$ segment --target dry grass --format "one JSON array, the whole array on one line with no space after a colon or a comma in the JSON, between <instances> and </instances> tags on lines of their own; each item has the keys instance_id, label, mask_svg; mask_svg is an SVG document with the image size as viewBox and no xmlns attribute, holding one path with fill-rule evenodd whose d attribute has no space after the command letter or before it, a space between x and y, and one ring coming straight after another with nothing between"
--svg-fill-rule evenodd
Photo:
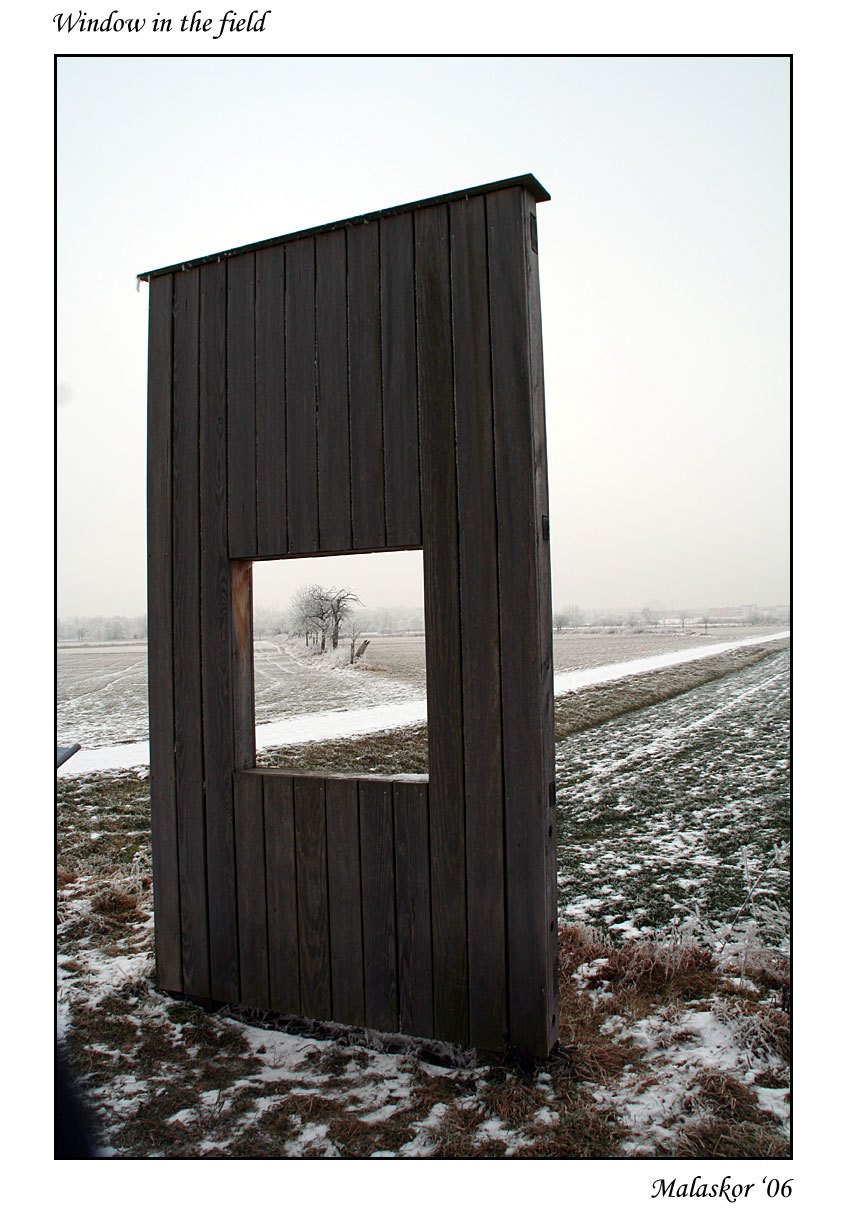
<instances>
[{"instance_id":1,"label":"dry grass","mask_svg":"<svg viewBox=\"0 0 847 1214\"><path fill-rule=\"evenodd\" d=\"M717 1017L732 1027L734 1036L753 1057L762 1060L775 1055L787 1067L791 1060L791 1020L790 1013L771 1003L740 996L733 999L724 998L715 1003L714 1007Z\"/></svg>"},{"instance_id":2,"label":"dry grass","mask_svg":"<svg viewBox=\"0 0 847 1214\"><path fill-rule=\"evenodd\" d=\"M756 996L719 970L716 959L703 944L683 938L630 941L618 948L598 931L571 925L560 930L560 1009L561 1037L571 1039L560 1065L568 1067L573 1078L610 1088L626 1071L650 1079L649 1061L627 1036L615 1040L602 1028L615 1016L627 1024L658 1015L668 1018L667 1039L679 1047L687 1034L672 1027L684 1009L705 1008L731 1029L733 1039L752 1059L779 1059L783 1065L765 1067L754 1079L759 1088L783 1088L789 1084L790 1016L774 1003L765 982ZM777 1118L760 1104L754 1091L736 1075L719 1069L700 1069L683 1104L684 1117L669 1140L636 1152L639 1156L685 1158L786 1158L791 1148ZM788 979L786 961L780 971Z\"/></svg>"},{"instance_id":3,"label":"dry grass","mask_svg":"<svg viewBox=\"0 0 847 1214\"><path fill-rule=\"evenodd\" d=\"M136 853L131 864L115 866L106 874L81 877L81 873L63 868L63 879L58 884L59 892L57 908L58 940L63 947L74 941L93 941L116 940L127 934L137 934L142 916L142 905L148 901L152 883L149 852L144 850Z\"/></svg>"},{"instance_id":4,"label":"dry grass","mask_svg":"<svg viewBox=\"0 0 847 1214\"><path fill-rule=\"evenodd\" d=\"M159 997L146 977L129 979L95 1003L79 1002L74 1008L66 1046L76 1069L93 1092L116 1092L123 1082L144 1086L144 1098L105 1125L113 1149L123 1158L278 1158L290 1152L299 1157L369 1158L376 1154L398 1154L418 1139L418 1152L433 1158L612 1158L620 1155L627 1132L610 1106L594 1100L594 1084L609 1089L627 1072L646 1071L640 1048L601 1030L610 1015L642 1015L683 1000L695 974L719 983L714 966L698 952L655 943L653 959L630 943L617 950L599 933L573 926L560 931L560 991L561 1041L541 1070L505 1060L463 1071L440 1070L400 1054L396 1066L409 1080L373 1120L356 1095L359 1085L374 1084L373 1051L333 1042L305 1052L296 1067L308 1089L320 1082L320 1091L294 1091L294 1081L258 1079L262 1060L249 1048L240 1025L188 1003ZM778 1157L787 1150L784 1135L737 1077L714 1069L699 1071L675 1139L643 1154L683 1158ZM727 998L713 1006L740 1023L754 1025L762 1051L783 1040L788 1017L773 1005ZM763 1072L760 1079L779 1087L785 1075Z\"/></svg>"},{"instance_id":5,"label":"dry grass","mask_svg":"<svg viewBox=\"0 0 847 1214\"><path fill-rule=\"evenodd\" d=\"M695 1098L704 1104L713 1117L726 1121L772 1125L776 1123L774 1115L761 1107L752 1092L733 1076L724 1072L704 1068L696 1077Z\"/></svg>"},{"instance_id":6,"label":"dry grass","mask_svg":"<svg viewBox=\"0 0 847 1214\"><path fill-rule=\"evenodd\" d=\"M489 1072L489 1077L481 1098L482 1105L488 1116L494 1116L507 1127L516 1129L529 1122L547 1104L542 1091L517 1075L504 1070Z\"/></svg>"},{"instance_id":7,"label":"dry grass","mask_svg":"<svg viewBox=\"0 0 847 1214\"><path fill-rule=\"evenodd\" d=\"M790 1158L790 1146L783 1135L774 1128L749 1121L736 1122L725 1117L711 1117L707 1116L683 1129L671 1142L660 1147L656 1152L656 1156L678 1159L779 1159Z\"/></svg>"},{"instance_id":8,"label":"dry grass","mask_svg":"<svg viewBox=\"0 0 847 1214\"><path fill-rule=\"evenodd\" d=\"M613 949L607 961L597 972L595 982L609 981L614 990L629 994L636 994L651 1001L660 997L665 1000L697 1000L713 993L721 982L713 955L691 939L655 939L648 937L628 941L617 949Z\"/></svg>"},{"instance_id":9,"label":"dry grass","mask_svg":"<svg viewBox=\"0 0 847 1214\"><path fill-rule=\"evenodd\" d=\"M392 730L356 737L309 744L294 745L270 749L257 756L259 765L310 771L353 772L384 774L426 774L428 770L427 727L423 724L405 729Z\"/></svg>"},{"instance_id":10,"label":"dry grass","mask_svg":"<svg viewBox=\"0 0 847 1214\"><path fill-rule=\"evenodd\" d=\"M559 929L559 998L560 1048L555 1067L574 1081L607 1084L620 1075L626 1066L639 1065L639 1052L630 1045L617 1042L600 1030L610 1014L610 1003L600 1003L591 996L591 985L597 985L597 979L591 979L584 985L575 981L573 975L588 963L605 961L615 954L608 940L596 931L571 925ZM619 999L615 1010L623 1003Z\"/></svg>"}]
</instances>

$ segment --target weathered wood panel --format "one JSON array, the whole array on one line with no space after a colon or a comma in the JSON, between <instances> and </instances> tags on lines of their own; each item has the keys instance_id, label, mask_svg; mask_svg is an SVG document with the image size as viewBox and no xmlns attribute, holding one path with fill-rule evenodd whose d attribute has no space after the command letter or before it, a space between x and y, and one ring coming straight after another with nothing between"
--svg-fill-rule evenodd
<instances>
[{"instance_id":1,"label":"weathered wood panel","mask_svg":"<svg viewBox=\"0 0 847 1214\"><path fill-rule=\"evenodd\" d=\"M384 472L380 335L379 257L379 225L366 224L348 228L347 235L351 475L353 546L357 549L377 549L385 546Z\"/></svg>"},{"instance_id":2,"label":"weathered wood panel","mask_svg":"<svg viewBox=\"0 0 847 1214\"><path fill-rule=\"evenodd\" d=\"M227 421L226 386L226 266L213 263L200 268L199 418L200 554L200 640L203 699L202 713L211 997L222 1002L238 1001L238 939L232 794L233 747L232 682L230 674L231 605L230 600L230 569L228 560L226 439Z\"/></svg>"},{"instance_id":3,"label":"weathered wood panel","mask_svg":"<svg viewBox=\"0 0 847 1214\"><path fill-rule=\"evenodd\" d=\"M298 886L296 858L293 780L274 773L264 775L252 773L245 777L261 783L263 787L266 855L266 886L268 927L269 1007L277 1011L296 1014L301 1010L297 891Z\"/></svg>"},{"instance_id":4,"label":"weathered wood panel","mask_svg":"<svg viewBox=\"0 0 847 1214\"><path fill-rule=\"evenodd\" d=\"M256 461L257 549L259 553L283 555L287 550L287 480L285 390L285 259L283 246L275 246L256 255L256 311L255 322L256 344Z\"/></svg>"},{"instance_id":5,"label":"weathered wood panel","mask_svg":"<svg viewBox=\"0 0 847 1214\"><path fill-rule=\"evenodd\" d=\"M552 656L543 382L534 203L544 192L529 177L292 237L156 277L151 288L149 462L151 742L158 981L190 995L235 998L284 1011L500 1048L508 1041L543 1056L556 1036L556 940ZM418 546L424 549L431 779L350 778L256 771L253 717L251 560L261 557Z\"/></svg>"},{"instance_id":6,"label":"weathered wood panel","mask_svg":"<svg viewBox=\"0 0 847 1214\"><path fill-rule=\"evenodd\" d=\"M270 1001L268 916L267 907L264 811L262 782L250 774L236 773L234 777L236 847L238 870L238 932L240 963L240 1002L249 1007L268 1008Z\"/></svg>"},{"instance_id":7,"label":"weathered wood panel","mask_svg":"<svg viewBox=\"0 0 847 1214\"><path fill-rule=\"evenodd\" d=\"M503 846L503 770L502 765L497 532L495 493L485 199L479 196L450 204L451 268L456 410L459 565L461 601L465 808L466 812L469 1018L471 1040L487 1049L501 1049L508 1035L505 921L505 880Z\"/></svg>"},{"instance_id":8,"label":"weathered wood panel","mask_svg":"<svg viewBox=\"0 0 847 1214\"><path fill-rule=\"evenodd\" d=\"M148 357L148 449L151 453L147 473L148 550L148 684L153 882L156 931L156 982L164 990L182 990L182 975L174 725L172 528L171 475L173 278L169 275L152 280L150 287Z\"/></svg>"},{"instance_id":9,"label":"weathered wood panel","mask_svg":"<svg viewBox=\"0 0 847 1214\"><path fill-rule=\"evenodd\" d=\"M522 190L509 190L486 198L489 239L492 368L496 459L496 492L499 544L501 681L503 702L509 713L503 746L510 1019L514 1039L539 1056L548 1052L548 1028L545 1018L550 996L548 956L549 939L544 840L548 825L546 772L540 682L541 642L538 615L538 537L542 524L536 501L530 366L529 362L526 248Z\"/></svg>"},{"instance_id":10,"label":"weathered wood panel","mask_svg":"<svg viewBox=\"0 0 847 1214\"><path fill-rule=\"evenodd\" d=\"M347 284L346 239L344 230L328 234L316 242L316 328L319 485L320 546L323 551L346 551L352 547L352 533L350 491L350 421L348 395L347 306Z\"/></svg>"},{"instance_id":11,"label":"weathered wood panel","mask_svg":"<svg viewBox=\"0 0 847 1214\"><path fill-rule=\"evenodd\" d=\"M300 972L300 1000L302 1014L315 1019L329 1019L332 1014L326 827L324 800L324 781L307 777L293 779L294 803Z\"/></svg>"},{"instance_id":12,"label":"weathered wood panel","mask_svg":"<svg viewBox=\"0 0 847 1214\"><path fill-rule=\"evenodd\" d=\"M433 1037L433 1008L428 787L426 783L408 783L397 781L393 784L394 812L395 868L398 974L398 1028L401 1033L429 1038Z\"/></svg>"},{"instance_id":13,"label":"weathered wood panel","mask_svg":"<svg viewBox=\"0 0 847 1214\"><path fill-rule=\"evenodd\" d=\"M227 261L227 320L228 502L229 556L252 557L257 553L256 489L255 334L255 256L249 253Z\"/></svg>"},{"instance_id":14,"label":"weathered wood panel","mask_svg":"<svg viewBox=\"0 0 847 1214\"><path fill-rule=\"evenodd\" d=\"M173 499L174 733L179 839L180 897L184 991L199 997L210 997L205 839L206 831L203 792L202 700L199 637L200 572L199 412L198 355L199 341L199 270L179 275L175 281L174 301L173 422Z\"/></svg>"},{"instance_id":15,"label":"weathered wood panel","mask_svg":"<svg viewBox=\"0 0 847 1214\"><path fill-rule=\"evenodd\" d=\"M461 643L460 626L458 523L454 428L448 214L446 205L415 213L418 376L421 423L423 538L427 677L429 704L430 833L431 845L433 930L434 1029L437 1037L459 1042L468 1041L468 1009Z\"/></svg>"},{"instance_id":16,"label":"weathered wood panel","mask_svg":"<svg viewBox=\"0 0 847 1214\"><path fill-rule=\"evenodd\" d=\"M550 1049L558 1034L558 918L556 828L555 745L553 682L552 599L550 558L548 478L538 246L534 198L523 194L524 231L529 233L527 256L527 284L533 444L535 475L536 511L541 514L542 524L536 531L536 553L538 576L536 615L539 632L539 662L541 691L542 779L547 789L546 818L544 836L547 943L547 993L546 1019Z\"/></svg>"},{"instance_id":17,"label":"weathered wood panel","mask_svg":"<svg viewBox=\"0 0 847 1214\"><path fill-rule=\"evenodd\" d=\"M236 770L255 766L255 738L253 636L252 562L233 559L230 563L232 620L231 631L232 714L232 761Z\"/></svg>"},{"instance_id":18,"label":"weathered wood panel","mask_svg":"<svg viewBox=\"0 0 847 1214\"><path fill-rule=\"evenodd\" d=\"M286 249L286 357L287 373L286 396L287 434L288 531L289 552L309 555L319 550L315 341L315 240L305 239L293 242Z\"/></svg>"},{"instance_id":19,"label":"weathered wood panel","mask_svg":"<svg viewBox=\"0 0 847 1214\"><path fill-rule=\"evenodd\" d=\"M353 780L326 780L325 797L327 832L327 861L329 892L332 995L332 1015L335 1020L349 1024L366 1024L365 1001L360 842L357 783Z\"/></svg>"},{"instance_id":20,"label":"weathered wood panel","mask_svg":"<svg viewBox=\"0 0 847 1214\"><path fill-rule=\"evenodd\" d=\"M380 222L380 273L383 388L383 419L386 519L386 541L389 547L416 547L421 545L420 463L419 453L420 443L417 398L413 216L409 213L383 218Z\"/></svg>"},{"instance_id":21,"label":"weathered wood panel","mask_svg":"<svg viewBox=\"0 0 847 1214\"><path fill-rule=\"evenodd\" d=\"M366 1023L377 1030L391 1032L397 1030L397 956L392 789L390 782L361 781L359 787L362 887L362 922L365 945L364 964Z\"/></svg>"}]
</instances>

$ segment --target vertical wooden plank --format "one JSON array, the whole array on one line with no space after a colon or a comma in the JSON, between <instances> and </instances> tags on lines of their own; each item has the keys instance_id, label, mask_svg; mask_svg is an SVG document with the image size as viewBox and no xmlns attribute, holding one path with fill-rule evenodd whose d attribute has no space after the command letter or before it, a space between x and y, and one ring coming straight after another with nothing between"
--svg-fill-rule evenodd
<instances>
[{"instance_id":1,"label":"vertical wooden plank","mask_svg":"<svg viewBox=\"0 0 847 1214\"><path fill-rule=\"evenodd\" d=\"M342 1024L365 1025L365 1009L358 795L356 780L326 780L327 856L329 891L332 990L332 1018Z\"/></svg>"},{"instance_id":2,"label":"vertical wooden plank","mask_svg":"<svg viewBox=\"0 0 847 1214\"><path fill-rule=\"evenodd\" d=\"M450 204L451 270L456 416L464 740L464 770L467 864L469 1005L470 1039L478 1046L494 1050L502 1048L508 1037L508 1010L505 927L505 878L503 848L503 779L501 725L498 580L485 211L484 197L478 196Z\"/></svg>"},{"instance_id":3,"label":"vertical wooden plank","mask_svg":"<svg viewBox=\"0 0 847 1214\"><path fill-rule=\"evenodd\" d=\"M401 1033L430 1038L433 1034L432 948L428 800L428 784L423 781L413 783L397 782L393 783L395 846L398 973L398 1028Z\"/></svg>"},{"instance_id":4,"label":"vertical wooden plank","mask_svg":"<svg viewBox=\"0 0 847 1214\"><path fill-rule=\"evenodd\" d=\"M263 773L266 856L266 884L268 927L269 987L269 1008L280 1012L297 1014L301 1011L300 990L296 856L295 842L293 780L274 773Z\"/></svg>"},{"instance_id":5,"label":"vertical wooden plank","mask_svg":"<svg viewBox=\"0 0 847 1214\"><path fill-rule=\"evenodd\" d=\"M287 505L285 386L285 300L284 247L279 244L256 253L256 497L258 554L266 556L284 555L287 551Z\"/></svg>"},{"instance_id":6,"label":"vertical wooden plank","mask_svg":"<svg viewBox=\"0 0 847 1214\"><path fill-rule=\"evenodd\" d=\"M286 244L286 404L287 426L288 541L290 553L309 554L319 551L315 341L315 239L307 238Z\"/></svg>"},{"instance_id":7,"label":"vertical wooden plank","mask_svg":"<svg viewBox=\"0 0 847 1214\"><path fill-rule=\"evenodd\" d=\"M184 992L198 997L210 997L203 775L203 746L200 649L199 387L199 269L182 272L175 277L174 308L173 417L173 568L175 757L179 837L180 895Z\"/></svg>"},{"instance_id":8,"label":"vertical wooden plank","mask_svg":"<svg viewBox=\"0 0 847 1214\"><path fill-rule=\"evenodd\" d=\"M230 575L227 542L226 276L224 263L211 263L200 267L199 445L200 449L200 572L202 715L211 982L211 997L222 1002L235 1002L239 999L238 935L232 793L233 733L230 662L231 628Z\"/></svg>"},{"instance_id":9,"label":"vertical wooden plank","mask_svg":"<svg viewBox=\"0 0 847 1214\"><path fill-rule=\"evenodd\" d=\"M147 514L148 538L148 686L153 884L155 923L156 981L160 988L177 992L183 989L180 930L178 838L174 752L174 709L172 568L172 398L172 328L173 276L167 274L149 281Z\"/></svg>"},{"instance_id":10,"label":"vertical wooden plank","mask_svg":"<svg viewBox=\"0 0 847 1214\"><path fill-rule=\"evenodd\" d=\"M229 555L236 557L253 557L257 551L256 514L256 424L255 399L255 254L249 253L230 258L224 263L227 269L227 382Z\"/></svg>"},{"instance_id":11,"label":"vertical wooden plank","mask_svg":"<svg viewBox=\"0 0 847 1214\"><path fill-rule=\"evenodd\" d=\"M299 937L300 977L300 998L302 1015L317 1019L326 1019L332 1016L332 1006L327 868L326 827L324 800L325 780L315 777L298 777L293 779Z\"/></svg>"},{"instance_id":12,"label":"vertical wooden plank","mask_svg":"<svg viewBox=\"0 0 847 1214\"><path fill-rule=\"evenodd\" d=\"M234 780L239 942L240 1002L248 1007L265 1008L269 1006L268 922L265 877L266 867L262 776L258 772L236 773Z\"/></svg>"},{"instance_id":13,"label":"vertical wooden plank","mask_svg":"<svg viewBox=\"0 0 847 1214\"><path fill-rule=\"evenodd\" d=\"M351 482L353 547L357 549L377 549L385 546L384 469L380 335L379 252L379 226L375 222L351 226L347 230Z\"/></svg>"},{"instance_id":14,"label":"vertical wooden plank","mask_svg":"<svg viewBox=\"0 0 847 1214\"><path fill-rule=\"evenodd\" d=\"M535 201L526 191L523 197L524 231L530 235L526 247L528 286L528 317L535 483L536 513L548 519L547 529L542 525L536 532L536 555L538 570L539 666L541 687L543 780L547 789L545 841L545 871L547 951L547 995L546 1018L550 1049L558 1036L558 906L556 840L555 739L553 685L552 600L549 529L549 503L539 267Z\"/></svg>"},{"instance_id":15,"label":"vertical wooden plank","mask_svg":"<svg viewBox=\"0 0 847 1214\"><path fill-rule=\"evenodd\" d=\"M352 546L350 490L350 430L347 361L346 237L343 230L322 234L316 240L316 311L318 442L318 468L320 545L322 551L346 551Z\"/></svg>"},{"instance_id":16,"label":"vertical wooden plank","mask_svg":"<svg viewBox=\"0 0 847 1214\"><path fill-rule=\"evenodd\" d=\"M542 526L536 498L528 319L526 245L522 189L509 189L486 196L489 249L491 331L499 561L501 682L504 726L503 753L511 1042L543 1057L549 1050L548 894L546 887L545 843L548 823L548 796L540 667L542 659L539 614L538 537Z\"/></svg>"},{"instance_id":17,"label":"vertical wooden plank","mask_svg":"<svg viewBox=\"0 0 847 1214\"><path fill-rule=\"evenodd\" d=\"M468 1041L468 1016L461 647L460 628L458 522L454 428L448 230L447 206L436 206L415 212L418 376L421 423L423 541L428 705L430 825L433 922L434 1029L436 1037L456 1042Z\"/></svg>"},{"instance_id":18,"label":"vertical wooden plank","mask_svg":"<svg viewBox=\"0 0 847 1214\"><path fill-rule=\"evenodd\" d=\"M359 781L359 798L362 874L362 916L364 951L365 1006L368 1026L386 1032L396 1031L398 1026L397 983L397 956L392 789L388 781Z\"/></svg>"},{"instance_id":19,"label":"vertical wooden plank","mask_svg":"<svg viewBox=\"0 0 847 1214\"><path fill-rule=\"evenodd\" d=\"M412 213L384 217L379 222L382 356L383 378L383 417L385 476L386 543L390 547L415 547L421 544L419 425L417 397L415 329L414 231Z\"/></svg>"},{"instance_id":20,"label":"vertical wooden plank","mask_svg":"<svg viewBox=\"0 0 847 1214\"><path fill-rule=\"evenodd\" d=\"M232 615L231 630L232 720L232 763L236 770L255 766L255 723L254 700L252 569L252 561L232 560L230 564L230 588Z\"/></svg>"}]
</instances>

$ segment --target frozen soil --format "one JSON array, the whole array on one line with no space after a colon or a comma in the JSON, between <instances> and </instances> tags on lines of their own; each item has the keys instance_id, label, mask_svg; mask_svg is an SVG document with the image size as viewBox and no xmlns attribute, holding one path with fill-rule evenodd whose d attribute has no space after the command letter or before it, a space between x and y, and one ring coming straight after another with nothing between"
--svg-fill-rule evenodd
<instances>
[{"instance_id":1,"label":"frozen soil","mask_svg":"<svg viewBox=\"0 0 847 1214\"><path fill-rule=\"evenodd\" d=\"M226 1007L210 1012L154 988L147 769L65 778L58 782L58 1018L62 1047L92 1107L100 1152L123 1158L299 1157L788 1158L789 971L786 939L787 653L777 653L664 700L567 734L557 744L560 832L560 1041L552 1056L537 1067L517 1057L498 1057Z\"/></svg>"}]
</instances>

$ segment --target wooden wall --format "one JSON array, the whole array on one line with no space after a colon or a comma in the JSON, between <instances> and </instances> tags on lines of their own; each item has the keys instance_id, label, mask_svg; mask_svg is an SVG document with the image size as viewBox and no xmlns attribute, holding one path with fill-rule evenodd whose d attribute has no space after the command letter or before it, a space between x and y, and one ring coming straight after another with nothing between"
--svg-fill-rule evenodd
<instances>
[{"instance_id":1,"label":"wooden wall","mask_svg":"<svg viewBox=\"0 0 847 1214\"><path fill-rule=\"evenodd\" d=\"M544 1056L556 1038L555 810L548 505L535 202L547 194L528 176L149 273L149 622L151 777L158 983L166 990L499 1049L508 1042ZM298 776L255 770L253 731L251 565L256 559L418 547L423 548L430 748L428 781Z\"/></svg>"}]
</instances>

